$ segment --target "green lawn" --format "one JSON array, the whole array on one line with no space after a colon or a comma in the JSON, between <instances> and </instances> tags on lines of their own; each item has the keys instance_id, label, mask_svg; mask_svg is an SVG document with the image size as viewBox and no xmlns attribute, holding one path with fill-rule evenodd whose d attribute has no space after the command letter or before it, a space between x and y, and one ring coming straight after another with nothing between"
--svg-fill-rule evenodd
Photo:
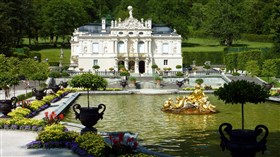
<instances>
[{"instance_id":1,"label":"green lawn","mask_svg":"<svg viewBox=\"0 0 280 157\"><path fill-rule=\"evenodd\" d=\"M183 41L182 47L182 51L188 51L192 52L201 51L223 51L226 46L222 46L219 44L219 40L206 38L190 38L187 40ZM235 47L239 47L258 48L262 48L266 47L268 48L272 47L273 44L271 43L259 42L252 42L240 40L236 41L234 41L233 46Z\"/></svg>"},{"instance_id":2,"label":"green lawn","mask_svg":"<svg viewBox=\"0 0 280 157\"><path fill-rule=\"evenodd\" d=\"M36 51L31 51L33 52L37 52L41 54L41 59L42 61L46 59L47 57L50 63L51 62L58 62L60 61L60 57L61 49L59 48L53 48L49 49L43 49ZM63 53L64 55L62 63L67 65L70 64L70 54L71 56L70 48L63 48Z\"/></svg>"}]
</instances>

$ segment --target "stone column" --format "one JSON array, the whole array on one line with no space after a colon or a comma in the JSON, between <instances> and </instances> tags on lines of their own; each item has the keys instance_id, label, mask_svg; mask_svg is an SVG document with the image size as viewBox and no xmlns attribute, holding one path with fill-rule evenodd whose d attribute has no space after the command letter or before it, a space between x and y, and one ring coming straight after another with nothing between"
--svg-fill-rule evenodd
<instances>
[{"instance_id":1,"label":"stone column","mask_svg":"<svg viewBox=\"0 0 280 157\"><path fill-rule=\"evenodd\" d=\"M145 65L146 65L145 69L147 74L150 74L150 63L149 65L150 61L150 58L147 57L145 61Z\"/></svg>"},{"instance_id":2,"label":"stone column","mask_svg":"<svg viewBox=\"0 0 280 157\"><path fill-rule=\"evenodd\" d=\"M128 70L128 60L129 62L128 58L125 58L125 62L124 60L125 64L124 62L125 66L124 64L125 68L126 69Z\"/></svg>"},{"instance_id":3,"label":"stone column","mask_svg":"<svg viewBox=\"0 0 280 157\"><path fill-rule=\"evenodd\" d=\"M135 73L138 74L139 74L139 58L135 58Z\"/></svg>"}]
</instances>

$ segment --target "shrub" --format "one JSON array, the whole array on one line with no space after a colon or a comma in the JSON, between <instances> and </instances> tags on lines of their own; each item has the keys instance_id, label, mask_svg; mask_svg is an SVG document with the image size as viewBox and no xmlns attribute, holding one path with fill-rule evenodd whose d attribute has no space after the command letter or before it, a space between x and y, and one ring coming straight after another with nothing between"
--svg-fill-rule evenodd
<instances>
[{"instance_id":1,"label":"shrub","mask_svg":"<svg viewBox=\"0 0 280 157\"><path fill-rule=\"evenodd\" d=\"M120 76L129 76L131 74L127 71L122 71L121 73L120 71Z\"/></svg>"},{"instance_id":2,"label":"shrub","mask_svg":"<svg viewBox=\"0 0 280 157\"><path fill-rule=\"evenodd\" d=\"M153 69L155 69L159 67L155 64L154 64L150 67Z\"/></svg>"},{"instance_id":3,"label":"shrub","mask_svg":"<svg viewBox=\"0 0 280 157\"><path fill-rule=\"evenodd\" d=\"M67 72L63 71L62 73L61 71L61 77L69 77L71 75Z\"/></svg>"},{"instance_id":4,"label":"shrub","mask_svg":"<svg viewBox=\"0 0 280 157\"><path fill-rule=\"evenodd\" d=\"M184 51L183 53L182 51L183 60L183 64L190 65L194 64L191 62L194 60L196 61L196 65L203 65L206 60L211 61L212 64L224 64L224 51L204 52L203 51L199 52L190 52Z\"/></svg>"},{"instance_id":5,"label":"shrub","mask_svg":"<svg viewBox=\"0 0 280 157\"><path fill-rule=\"evenodd\" d=\"M196 83L200 85L204 82L203 79L196 79L195 82Z\"/></svg>"},{"instance_id":6,"label":"shrub","mask_svg":"<svg viewBox=\"0 0 280 157\"><path fill-rule=\"evenodd\" d=\"M181 77L184 75L182 72L176 72L176 76Z\"/></svg>"},{"instance_id":7,"label":"shrub","mask_svg":"<svg viewBox=\"0 0 280 157\"><path fill-rule=\"evenodd\" d=\"M97 70L98 69L101 67L98 65L94 65L92 68Z\"/></svg>"},{"instance_id":8,"label":"shrub","mask_svg":"<svg viewBox=\"0 0 280 157\"><path fill-rule=\"evenodd\" d=\"M49 77L55 78L59 78L61 76L60 72L56 71L51 72L49 73Z\"/></svg>"},{"instance_id":9,"label":"shrub","mask_svg":"<svg viewBox=\"0 0 280 157\"><path fill-rule=\"evenodd\" d=\"M129 80L132 81L136 81L136 77L130 77Z\"/></svg>"},{"instance_id":10,"label":"shrub","mask_svg":"<svg viewBox=\"0 0 280 157\"><path fill-rule=\"evenodd\" d=\"M102 137L101 136L91 132L87 132L81 135L82 136L77 137L75 141L79 144L79 147L87 151L87 153L88 153L95 156L102 156L104 153L105 147L105 143Z\"/></svg>"},{"instance_id":11,"label":"shrub","mask_svg":"<svg viewBox=\"0 0 280 157\"><path fill-rule=\"evenodd\" d=\"M181 69L183 67L180 65L176 65L176 69Z\"/></svg>"}]
</instances>

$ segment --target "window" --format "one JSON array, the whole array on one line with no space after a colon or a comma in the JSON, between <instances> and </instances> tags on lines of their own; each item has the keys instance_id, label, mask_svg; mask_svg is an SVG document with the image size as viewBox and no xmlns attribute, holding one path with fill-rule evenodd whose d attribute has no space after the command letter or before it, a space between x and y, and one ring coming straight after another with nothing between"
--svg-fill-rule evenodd
<instances>
[{"instance_id":1,"label":"window","mask_svg":"<svg viewBox=\"0 0 280 157\"><path fill-rule=\"evenodd\" d=\"M119 34L123 34L123 32L119 32Z\"/></svg>"},{"instance_id":2,"label":"window","mask_svg":"<svg viewBox=\"0 0 280 157\"><path fill-rule=\"evenodd\" d=\"M164 60L164 65L168 65L168 60Z\"/></svg>"},{"instance_id":3,"label":"window","mask_svg":"<svg viewBox=\"0 0 280 157\"><path fill-rule=\"evenodd\" d=\"M94 59L93 61L93 65L98 65L98 60Z\"/></svg>"},{"instance_id":4,"label":"window","mask_svg":"<svg viewBox=\"0 0 280 157\"><path fill-rule=\"evenodd\" d=\"M140 53L144 53L144 43L145 42L141 41L139 42L138 43L138 52Z\"/></svg>"},{"instance_id":5,"label":"window","mask_svg":"<svg viewBox=\"0 0 280 157\"><path fill-rule=\"evenodd\" d=\"M129 35L132 35L133 33L134 32L129 32Z\"/></svg>"},{"instance_id":6,"label":"window","mask_svg":"<svg viewBox=\"0 0 280 157\"><path fill-rule=\"evenodd\" d=\"M118 44L118 52L120 53L124 53L125 52L124 43L123 41L119 41Z\"/></svg>"},{"instance_id":7,"label":"window","mask_svg":"<svg viewBox=\"0 0 280 157\"><path fill-rule=\"evenodd\" d=\"M92 52L94 53L98 53L99 51L99 44L97 43L93 43L92 46Z\"/></svg>"},{"instance_id":8,"label":"window","mask_svg":"<svg viewBox=\"0 0 280 157\"><path fill-rule=\"evenodd\" d=\"M168 43L163 43L162 48L162 53L164 54L168 54L169 48L169 47Z\"/></svg>"},{"instance_id":9,"label":"window","mask_svg":"<svg viewBox=\"0 0 280 157\"><path fill-rule=\"evenodd\" d=\"M139 32L139 35L143 35L143 32Z\"/></svg>"}]
</instances>

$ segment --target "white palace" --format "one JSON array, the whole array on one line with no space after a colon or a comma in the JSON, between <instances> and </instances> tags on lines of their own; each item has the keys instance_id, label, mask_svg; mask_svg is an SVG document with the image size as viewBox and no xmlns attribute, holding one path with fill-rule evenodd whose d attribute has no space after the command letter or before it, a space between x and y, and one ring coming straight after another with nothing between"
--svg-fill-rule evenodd
<instances>
[{"instance_id":1,"label":"white palace","mask_svg":"<svg viewBox=\"0 0 280 157\"><path fill-rule=\"evenodd\" d=\"M123 21L119 18L118 20L112 20L110 24L106 23L106 19L102 18L101 24L88 24L80 27L74 31L71 41L71 65L75 65L78 69L82 69L85 71L93 70L93 65L100 65L100 71L110 70L108 69L113 67L116 71L119 65L121 64L132 73L147 75L152 74L152 70L151 65L156 64L160 69L167 68L171 68L173 71L178 70L175 65L182 65L181 47L182 37L175 32L177 31L166 26L153 24L151 19L144 21L143 18L139 21L133 17L133 9L130 5L128 8L130 16Z\"/></svg>"}]
</instances>

